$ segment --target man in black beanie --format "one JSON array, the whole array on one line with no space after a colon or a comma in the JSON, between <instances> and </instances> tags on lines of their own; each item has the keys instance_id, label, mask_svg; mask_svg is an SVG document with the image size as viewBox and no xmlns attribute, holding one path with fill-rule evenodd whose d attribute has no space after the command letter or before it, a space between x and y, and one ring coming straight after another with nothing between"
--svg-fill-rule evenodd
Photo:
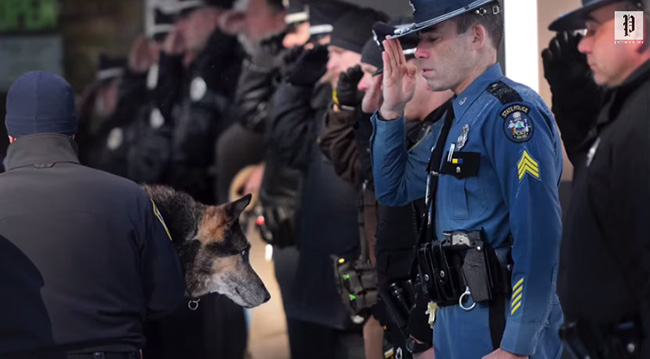
<instances>
[{"instance_id":1,"label":"man in black beanie","mask_svg":"<svg viewBox=\"0 0 650 359\"><path fill-rule=\"evenodd\" d=\"M48 72L37 71L25 74L15 81L7 96L6 126L11 142L4 162L7 172L0 177L0 358L76 359L111 358L137 359L144 343L143 320L171 312L181 303L185 285L177 254L167 233L163 219L144 190L128 180L80 165L74 140L77 128L73 90L63 78Z\"/></svg>"}]
</instances>

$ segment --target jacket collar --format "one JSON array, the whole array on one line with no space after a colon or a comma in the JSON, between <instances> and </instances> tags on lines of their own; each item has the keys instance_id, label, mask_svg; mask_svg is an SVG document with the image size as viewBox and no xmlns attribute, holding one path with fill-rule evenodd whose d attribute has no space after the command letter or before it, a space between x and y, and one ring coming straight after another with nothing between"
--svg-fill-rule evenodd
<instances>
[{"instance_id":1,"label":"jacket collar","mask_svg":"<svg viewBox=\"0 0 650 359\"><path fill-rule=\"evenodd\" d=\"M504 77L498 62L488 68L484 73L477 78L460 94L453 100L453 107L456 119L462 118L467 109L487 90L488 85Z\"/></svg>"},{"instance_id":2,"label":"jacket collar","mask_svg":"<svg viewBox=\"0 0 650 359\"><path fill-rule=\"evenodd\" d=\"M636 70L619 86L611 89L607 92L606 97L601 115L596 123L598 128L605 126L616 118L626 98L644 83L650 81L650 61L647 61Z\"/></svg>"},{"instance_id":3,"label":"jacket collar","mask_svg":"<svg viewBox=\"0 0 650 359\"><path fill-rule=\"evenodd\" d=\"M18 139L8 147L7 155L4 161L5 168L9 171L20 167L33 166L38 168L51 167L55 164L65 162L79 164L76 145L74 141L69 137L65 135L55 134L41 134L35 135L24 136Z\"/></svg>"}]
</instances>

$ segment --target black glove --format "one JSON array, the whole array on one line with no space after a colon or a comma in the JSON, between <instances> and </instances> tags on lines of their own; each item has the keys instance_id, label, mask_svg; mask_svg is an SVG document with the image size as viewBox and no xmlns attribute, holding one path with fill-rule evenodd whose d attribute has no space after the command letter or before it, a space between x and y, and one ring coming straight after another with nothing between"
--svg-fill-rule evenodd
<instances>
[{"instance_id":1,"label":"black glove","mask_svg":"<svg viewBox=\"0 0 650 359\"><path fill-rule=\"evenodd\" d=\"M286 35L285 31L268 37L260 41L254 48L252 56L252 63L257 67L263 70L272 70L280 68L283 64L283 60L285 52L285 49L283 45L283 40Z\"/></svg>"},{"instance_id":2,"label":"black glove","mask_svg":"<svg viewBox=\"0 0 650 359\"><path fill-rule=\"evenodd\" d=\"M363 92L358 90L357 87L360 81L363 76L363 72L360 65L349 68L346 72L340 74L334 98L335 104L342 108L348 108L353 109L360 105L363 99Z\"/></svg>"},{"instance_id":3,"label":"black glove","mask_svg":"<svg viewBox=\"0 0 650 359\"><path fill-rule=\"evenodd\" d=\"M570 157L573 153L584 140L590 128L594 126L601 108L604 96L604 88L597 85L593 78L593 74L587 63L586 56L578 51L577 47L583 35L565 32L560 32L550 42L549 47L542 52L544 74L550 85L552 94L552 109L561 131L565 146Z\"/></svg>"},{"instance_id":4,"label":"black glove","mask_svg":"<svg viewBox=\"0 0 650 359\"><path fill-rule=\"evenodd\" d=\"M328 48L322 45L318 45L312 49L303 51L301 55L300 55L288 76L287 81L293 85L304 87L313 87L317 82L326 72L326 65L329 57Z\"/></svg>"},{"instance_id":5,"label":"black glove","mask_svg":"<svg viewBox=\"0 0 650 359\"><path fill-rule=\"evenodd\" d=\"M551 87L552 93L559 95L564 95L593 81L592 74L587 62L586 56L578 51L577 47L582 38L582 34L573 34L569 32L560 32L549 42L549 47L542 52L542 56L544 68L544 74Z\"/></svg>"},{"instance_id":6,"label":"black glove","mask_svg":"<svg viewBox=\"0 0 650 359\"><path fill-rule=\"evenodd\" d=\"M283 61L280 71L282 75L282 78L287 78L293 69L298 59L302 54L306 50L301 46L296 46L285 51L283 55Z\"/></svg>"}]
</instances>

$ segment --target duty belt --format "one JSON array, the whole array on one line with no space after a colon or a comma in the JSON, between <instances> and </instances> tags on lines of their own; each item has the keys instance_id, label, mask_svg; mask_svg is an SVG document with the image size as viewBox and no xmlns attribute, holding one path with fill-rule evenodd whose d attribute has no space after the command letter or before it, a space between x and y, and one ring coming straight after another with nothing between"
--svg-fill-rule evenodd
<instances>
[{"instance_id":1,"label":"duty belt","mask_svg":"<svg viewBox=\"0 0 650 359\"><path fill-rule=\"evenodd\" d=\"M441 306L459 305L464 310L472 310L477 304L508 297L510 288L510 274L509 267L502 265L493 249L484 240L481 231L456 231L449 233L445 233L445 240L438 240L421 244L417 250L418 274L420 283L432 301Z\"/></svg>"}]
</instances>

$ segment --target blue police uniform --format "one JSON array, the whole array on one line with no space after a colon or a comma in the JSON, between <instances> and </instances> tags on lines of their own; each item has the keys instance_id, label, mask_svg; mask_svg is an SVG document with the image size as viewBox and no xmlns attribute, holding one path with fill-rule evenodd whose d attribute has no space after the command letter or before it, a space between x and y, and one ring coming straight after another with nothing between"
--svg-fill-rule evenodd
<instances>
[{"instance_id":1,"label":"blue police uniform","mask_svg":"<svg viewBox=\"0 0 650 359\"><path fill-rule=\"evenodd\" d=\"M453 101L455 117L445 147L444 166L451 166L453 174L440 174L436 202L436 218L437 238L442 238L442 231L483 229L488 243L503 258L512 241L512 296L507 304L506 326L501 345L504 350L533 358L560 358L561 344L557 333L562 320L561 310L555 291L561 224L561 213L558 195L558 187L562 170L562 156L561 143L551 114L541 98L533 91L504 77L497 63L487 70ZM403 183L420 179L431 154L422 152L417 160L396 149L402 139L399 121L381 121L375 114L373 121L376 129L373 138L373 161L377 193L388 194L381 199L385 205L398 205L409 201L409 192ZM489 327L488 305L480 304L469 312L457 306L443 307L438 310L434 339L436 356L442 358L478 358L493 351Z\"/></svg>"},{"instance_id":2,"label":"blue police uniform","mask_svg":"<svg viewBox=\"0 0 650 359\"><path fill-rule=\"evenodd\" d=\"M406 134L404 117L394 121L378 121L376 114L370 119L374 129L371 139L371 150L374 158L379 158L383 160L373 162L373 179L380 182L375 185L375 193L379 203L389 206L402 206L425 196L427 179L426 167L433 147L440 133L441 128L444 121L437 121L431 125L426 135L412 147L408 148L405 140Z\"/></svg>"}]
</instances>

